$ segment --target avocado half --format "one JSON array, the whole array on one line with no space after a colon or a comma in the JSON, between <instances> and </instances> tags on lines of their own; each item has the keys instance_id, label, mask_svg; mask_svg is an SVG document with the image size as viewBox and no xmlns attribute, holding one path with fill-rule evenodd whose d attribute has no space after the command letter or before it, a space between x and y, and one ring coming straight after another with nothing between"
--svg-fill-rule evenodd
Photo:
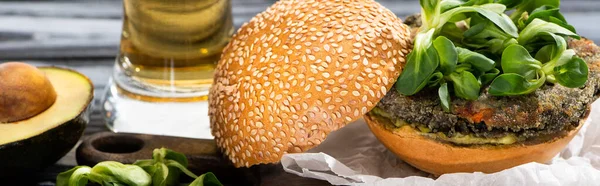
<instances>
[{"instance_id":1,"label":"avocado half","mask_svg":"<svg viewBox=\"0 0 600 186\"><path fill-rule=\"evenodd\" d=\"M49 108L38 114L27 119L15 122L0 123L0 177L7 177L40 171L56 162L73 148L81 137L86 126L89 121L89 116L88 112L93 96L93 86L90 80L85 76L77 72L71 70L53 67L41 67L40 69L47 77L53 86L56 92L56 100Z\"/></svg>"}]
</instances>

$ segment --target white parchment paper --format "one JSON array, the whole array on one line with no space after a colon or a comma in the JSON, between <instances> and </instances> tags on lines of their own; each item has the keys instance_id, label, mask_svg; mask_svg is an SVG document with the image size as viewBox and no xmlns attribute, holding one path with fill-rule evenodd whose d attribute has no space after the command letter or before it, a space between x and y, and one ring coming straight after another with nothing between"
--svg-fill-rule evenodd
<instances>
[{"instance_id":1,"label":"white parchment paper","mask_svg":"<svg viewBox=\"0 0 600 186\"><path fill-rule=\"evenodd\" d=\"M363 120L355 122L338 131L332 133L324 143L307 153L285 155L281 162L286 171L300 176L324 180L335 185L432 185L440 186L451 185L467 186L472 185L542 185L546 186L561 185L600 185L600 101L593 104L591 116L582 128L579 133L563 151L547 164L531 163L512 168L504 171L492 174L474 173L466 173L446 174L436 178L409 165L396 157L393 153L389 151L377 140Z\"/></svg>"}]
</instances>

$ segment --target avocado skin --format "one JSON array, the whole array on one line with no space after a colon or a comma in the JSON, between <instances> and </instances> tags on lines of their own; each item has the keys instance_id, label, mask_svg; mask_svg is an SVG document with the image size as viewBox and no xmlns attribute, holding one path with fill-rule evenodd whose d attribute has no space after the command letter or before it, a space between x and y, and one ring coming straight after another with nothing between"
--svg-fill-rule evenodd
<instances>
[{"instance_id":1,"label":"avocado skin","mask_svg":"<svg viewBox=\"0 0 600 186\"><path fill-rule=\"evenodd\" d=\"M89 121L89 110L92 110L88 107L76 117L41 134L25 139L18 141L0 145L0 178L8 178L18 176L23 176L43 170L53 164L69 152L75 146L82 135Z\"/></svg>"}]
</instances>

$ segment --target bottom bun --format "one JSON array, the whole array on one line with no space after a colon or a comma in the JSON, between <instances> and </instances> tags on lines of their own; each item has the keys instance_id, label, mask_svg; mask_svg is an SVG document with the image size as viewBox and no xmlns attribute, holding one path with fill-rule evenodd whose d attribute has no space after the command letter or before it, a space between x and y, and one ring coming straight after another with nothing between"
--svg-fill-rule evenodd
<instances>
[{"instance_id":1,"label":"bottom bun","mask_svg":"<svg viewBox=\"0 0 600 186\"><path fill-rule=\"evenodd\" d=\"M562 134L526 142L508 145L482 145L458 146L443 142L437 141L419 134L415 129L409 126L394 128L388 119L382 118L369 113L364 117L371 130L379 140L383 144L400 158L406 162L419 169L437 176L448 173L467 172L467 173L476 172L491 173L500 171L523 164L532 162L547 163L564 148L572 139L583 125L587 116L582 120L577 128Z\"/></svg>"}]
</instances>

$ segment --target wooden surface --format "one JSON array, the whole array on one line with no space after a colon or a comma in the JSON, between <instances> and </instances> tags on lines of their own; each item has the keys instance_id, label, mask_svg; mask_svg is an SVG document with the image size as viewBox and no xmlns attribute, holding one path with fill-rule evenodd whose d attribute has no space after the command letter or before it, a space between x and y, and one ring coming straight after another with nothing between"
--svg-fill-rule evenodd
<instances>
[{"instance_id":1,"label":"wooden surface","mask_svg":"<svg viewBox=\"0 0 600 186\"><path fill-rule=\"evenodd\" d=\"M249 168L236 168L218 152L215 142L212 140L207 140L171 137L139 134L129 134L106 132L100 132L88 136L77 149L77 162L81 165L93 166L102 161L117 161L129 164L141 159L149 159L154 149L163 147L167 147L175 151L186 154L189 162L188 170L198 174L202 174L209 171L215 173L225 186L249 185L264 186L280 186L290 182L294 185L328 185L324 181L299 177L292 174L286 173L280 165L260 165Z\"/></svg>"},{"instance_id":2,"label":"wooden surface","mask_svg":"<svg viewBox=\"0 0 600 186\"><path fill-rule=\"evenodd\" d=\"M122 9L121 0L68 0L4 1L0 0L0 62L18 60L32 63L38 65L53 65L69 67L79 71L90 77L94 83L97 96L95 102L97 103L112 71L114 60L118 47L121 24ZM569 22L575 26L580 34L600 43L600 36L595 33L600 30L600 0L563 0L562 10ZM256 14L265 9L276 0L232 0L234 19L234 23L237 28ZM56 173L71 167L75 165L74 150L55 165L32 180L39 185L53 185L53 180ZM394 11L399 17L404 17L420 10L417 0L377 0L382 4ZM86 135L106 130L99 114L96 110L86 131Z\"/></svg>"},{"instance_id":3,"label":"wooden surface","mask_svg":"<svg viewBox=\"0 0 600 186\"><path fill-rule=\"evenodd\" d=\"M254 169L236 169L229 161L224 159L218 151L214 140L182 138L139 134L130 134L106 132L100 132L88 136L88 138L81 143L76 152L77 156L77 163L81 165L93 166L104 161L115 161L130 164L142 159L150 159L154 149L166 147L177 152L184 153L187 157L189 165L188 169L193 172L199 174L207 172L212 172L228 185L251 185L259 180L256 176ZM183 175L182 178L188 178Z\"/></svg>"}]
</instances>

